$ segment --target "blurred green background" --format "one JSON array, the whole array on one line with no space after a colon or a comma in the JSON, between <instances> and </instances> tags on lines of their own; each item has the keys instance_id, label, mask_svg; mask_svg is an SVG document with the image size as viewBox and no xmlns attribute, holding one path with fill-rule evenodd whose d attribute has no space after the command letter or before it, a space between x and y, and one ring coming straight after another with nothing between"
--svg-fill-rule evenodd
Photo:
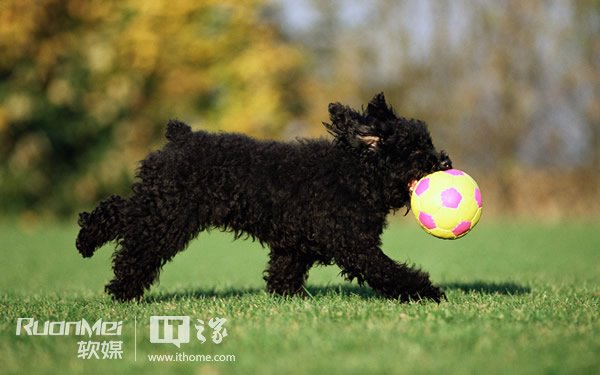
<instances>
[{"instance_id":1,"label":"blurred green background","mask_svg":"<svg viewBox=\"0 0 600 375\"><path fill-rule=\"evenodd\" d=\"M196 128L241 132L263 138L288 139L326 135L320 122L327 121L327 104L336 100L359 108L381 90L399 114L428 122L438 148L447 149L458 168L468 170L482 185L487 215L555 219L600 217L600 2L596 0L566 1L424 1L214 0L1 0L0 9L0 212L27 228L54 218L71 218L79 209L90 209L100 199L111 193L127 194L138 161L163 143L164 124L171 118L181 119Z\"/></svg>"}]
</instances>

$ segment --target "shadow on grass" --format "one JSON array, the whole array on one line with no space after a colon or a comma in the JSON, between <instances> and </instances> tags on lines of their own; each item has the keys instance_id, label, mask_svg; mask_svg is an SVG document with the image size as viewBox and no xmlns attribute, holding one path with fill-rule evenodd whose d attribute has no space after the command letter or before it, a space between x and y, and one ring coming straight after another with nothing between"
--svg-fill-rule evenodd
<instances>
[{"instance_id":1,"label":"shadow on grass","mask_svg":"<svg viewBox=\"0 0 600 375\"><path fill-rule=\"evenodd\" d=\"M267 295L266 289L261 288L229 288L225 289L200 289L169 293L162 293L158 295L151 295L145 298L146 303L155 303L169 301L174 301L191 299L214 298L227 298L247 296ZM333 285L329 286L307 286L305 290L309 296L315 297L319 297L335 295L346 296L357 296L363 298L377 298L380 296L369 288L356 285ZM301 297L290 297L293 298L303 298ZM275 297L278 298L287 298L285 297Z\"/></svg>"},{"instance_id":2,"label":"shadow on grass","mask_svg":"<svg viewBox=\"0 0 600 375\"><path fill-rule=\"evenodd\" d=\"M228 298L248 296L268 295L264 288L234 288L223 289L201 289L182 291L170 293L163 293L156 295L151 295L145 298L145 303L156 303L168 301L176 301L193 299L214 298ZM446 291L451 290L460 290L467 293L515 295L527 294L531 292L531 288L514 283L509 282L493 283L481 281L466 283L447 283L440 286ZM384 298L366 286L360 286L352 284L344 285L316 286L307 286L305 290L309 296L313 297L336 296L357 296L364 299L377 298ZM302 298L300 297L290 297L293 298Z\"/></svg>"},{"instance_id":3,"label":"shadow on grass","mask_svg":"<svg viewBox=\"0 0 600 375\"><path fill-rule=\"evenodd\" d=\"M512 295L519 295L531 293L531 288L510 282L502 282L498 283L479 281L474 282L462 283L447 283L442 285L443 289L447 290L460 290L467 293L491 294Z\"/></svg>"},{"instance_id":4,"label":"shadow on grass","mask_svg":"<svg viewBox=\"0 0 600 375\"><path fill-rule=\"evenodd\" d=\"M228 298L244 296L257 295L265 293L261 288L228 288L220 290L212 289L206 289L186 290L170 293L163 293L156 295L149 295L143 300L148 303L153 303L169 301L175 301L192 299L215 298Z\"/></svg>"}]
</instances>

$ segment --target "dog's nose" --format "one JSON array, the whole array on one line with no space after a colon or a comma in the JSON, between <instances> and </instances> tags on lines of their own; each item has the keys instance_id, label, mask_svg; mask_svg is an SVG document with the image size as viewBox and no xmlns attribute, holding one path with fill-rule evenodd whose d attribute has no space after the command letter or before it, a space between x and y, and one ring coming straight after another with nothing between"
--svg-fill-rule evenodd
<instances>
[{"instance_id":1,"label":"dog's nose","mask_svg":"<svg viewBox=\"0 0 600 375\"><path fill-rule=\"evenodd\" d=\"M446 152L442 151L440 154L440 166L442 170L445 170L452 169L452 162Z\"/></svg>"}]
</instances>

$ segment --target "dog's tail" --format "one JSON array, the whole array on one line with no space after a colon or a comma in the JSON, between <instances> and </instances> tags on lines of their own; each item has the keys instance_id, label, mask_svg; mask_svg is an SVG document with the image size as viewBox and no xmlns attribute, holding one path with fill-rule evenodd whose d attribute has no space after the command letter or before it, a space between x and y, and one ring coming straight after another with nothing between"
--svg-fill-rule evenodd
<instances>
[{"instance_id":1,"label":"dog's tail","mask_svg":"<svg viewBox=\"0 0 600 375\"><path fill-rule=\"evenodd\" d=\"M83 257L91 257L97 249L106 243L116 239L119 235L119 229L123 223L123 212L126 202L123 198L117 195L114 195L101 202L91 213L85 212L80 213L78 222L80 229L76 242L76 247Z\"/></svg>"},{"instance_id":2,"label":"dog's tail","mask_svg":"<svg viewBox=\"0 0 600 375\"><path fill-rule=\"evenodd\" d=\"M177 120L170 120L167 125L166 136L167 139L173 142L177 142L186 139L192 132L190 127L184 123Z\"/></svg>"}]
</instances>

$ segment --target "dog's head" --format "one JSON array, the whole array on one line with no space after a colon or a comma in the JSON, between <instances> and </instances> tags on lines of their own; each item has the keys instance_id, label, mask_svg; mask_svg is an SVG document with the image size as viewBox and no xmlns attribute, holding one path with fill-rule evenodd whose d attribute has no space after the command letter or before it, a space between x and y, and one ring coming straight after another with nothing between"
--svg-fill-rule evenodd
<instances>
[{"instance_id":1,"label":"dog's head","mask_svg":"<svg viewBox=\"0 0 600 375\"><path fill-rule=\"evenodd\" d=\"M408 204L411 186L420 178L433 172L452 168L451 160L445 152L438 152L433 145L427 126L422 121L398 117L385 101L384 95L380 93L373 98L365 110L361 113L339 103L333 103L329 105L331 123L324 124L334 137L334 144L358 155L370 165L375 165L377 169L377 174L383 178L388 202L392 207L398 208Z\"/></svg>"}]
</instances>

